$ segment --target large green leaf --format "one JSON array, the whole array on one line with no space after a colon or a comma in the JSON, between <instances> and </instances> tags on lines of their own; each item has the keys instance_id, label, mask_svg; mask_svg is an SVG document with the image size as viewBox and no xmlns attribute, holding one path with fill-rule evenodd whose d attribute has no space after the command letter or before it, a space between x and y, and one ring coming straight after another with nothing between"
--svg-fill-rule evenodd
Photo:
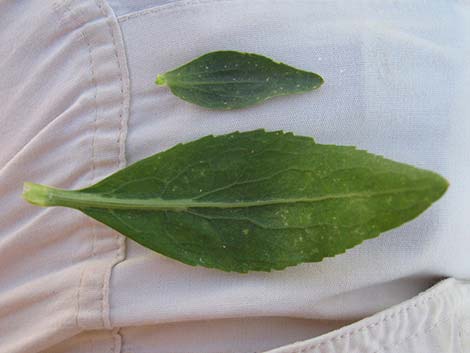
<instances>
[{"instance_id":1,"label":"large green leaf","mask_svg":"<svg viewBox=\"0 0 470 353\"><path fill-rule=\"evenodd\" d=\"M256 54L233 51L215 51L202 56L174 70L158 76L156 81L157 85L168 85L173 94L185 100L207 108L226 110L240 108L259 103L273 97L297 93L303 93L317 88L323 83L323 79L317 74L297 69Z\"/></svg>"},{"instance_id":2,"label":"large green leaf","mask_svg":"<svg viewBox=\"0 0 470 353\"><path fill-rule=\"evenodd\" d=\"M448 185L445 179L435 173L392 161L346 146L316 144L312 138L297 136L289 133L257 131L207 137L185 144L181 144L136 163L106 178L93 186L77 191L68 191L26 182L24 196L32 204L44 206L64 206L77 209L102 222L149 248L185 263L241 272L253 270L266 271L283 268L300 263L319 261L328 256L333 256L414 218L428 207L446 191Z\"/></svg>"}]
</instances>

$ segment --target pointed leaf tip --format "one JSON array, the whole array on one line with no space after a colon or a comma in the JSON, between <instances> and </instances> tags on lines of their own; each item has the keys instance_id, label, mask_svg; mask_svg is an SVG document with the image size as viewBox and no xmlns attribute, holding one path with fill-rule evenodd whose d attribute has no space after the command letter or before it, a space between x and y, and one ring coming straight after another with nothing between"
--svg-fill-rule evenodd
<instances>
[{"instance_id":1,"label":"pointed leaf tip","mask_svg":"<svg viewBox=\"0 0 470 353\"><path fill-rule=\"evenodd\" d=\"M25 199L37 205L57 205L75 208L155 251L190 265L197 265L237 272L278 270L304 262L314 262L343 253L348 249L415 218L441 197L447 187L447 181L437 174L383 158L351 147L317 144L310 138L286 133L257 130L204 138L177 146L140 161L85 189L74 191L61 190L30 183L25 184Z\"/></svg>"},{"instance_id":2,"label":"pointed leaf tip","mask_svg":"<svg viewBox=\"0 0 470 353\"><path fill-rule=\"evenodd\" d=\"M324 82L322 77L315 73L298 69L257 54L239 52L235 51L217 51L203 55L190 62L164 74L164 79L160 74L156 81L158 85L167 84L173 94L182 99L206 108L213 109L228 110L242 108L262 103L269 99L279 96L304 93L319 88Z\"/></svg>"}]
</instances>

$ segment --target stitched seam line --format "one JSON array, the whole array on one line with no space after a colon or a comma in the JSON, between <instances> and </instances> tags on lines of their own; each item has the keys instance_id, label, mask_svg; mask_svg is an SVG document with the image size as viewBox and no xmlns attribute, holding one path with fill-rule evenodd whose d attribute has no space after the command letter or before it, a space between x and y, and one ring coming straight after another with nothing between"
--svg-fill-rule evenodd
<instances>
[{"instance_id":1,"label":"stitched seam line","mask_svg":"<svg viewBox=\"0 0 470 353\"><path fill-rule=\"evenodd\" d=\"M118 137L116 142L119 146L118 167L126 165L125 155L124 132L125 128L124 109L124 103L125 99L124 94L124 85L122 76L123 68L122 68L117 49L116 38L112 27L109 21L108 15L103 8L101 2L94 0L94 2L105 19L109 33L112 39L114 56L117 63L119 74L118 76L120 84L120 95L119 118L120 124L118 133ZM110 328L111 325L105 299L109 299L109 283L113 266L125 258L124 249L125 242L123 236L117 233L115 236L115 241L117 244L117 251L114 257L115 261L103 274L101 296L101 316L103 327ZM119 334L117 331L114 335L114 343L113 350L120 349L120 345L115 344Z\"/></svg>"},{"instance_id":2,"label":"stitched seam line","mask_svg":"<svg viewBox=\"0 0 470 353\"><path fill-rule=\"evenodd\" d=\"M379 353L383 351L384 350L388 350L404 343L409 340L418 338L418 337L431 331L435 329L439 326L449 321L454 317L456 316L455 312L454 314L446 316L447 317L442 318L427 328L423 330L417 332L395 343L387 345L382 346L381 348L370 353ZM307 353L310 349L314 349L319 347L308 347L296 352L299 353Z\"/></svg>"},{"instance_id":3,"label":"stitched seam line","mask_svg":"<svg viewBox=\"0 0 470 353\"><path fill-rule=\"evenodd\" d=\"M184 7L191 6L195 6L208 4L213 3L223 3L232 2L235 0L188 0L184 0L173 3L157 6L159 7L152 8L135 13L118 17L118 22L122 23L132 19L148 15L153 14L177 10Z\"/></svg>"},{"instance_id":4,"label":"stitched seam line","mask_svg":"<svg viewBox=\"0 0 470 353\"><path fill-rule=\"evenodd\" d=\"M89 65L91 72L91 83L94 88L94 95L93 100L95 115L94 113L93 125L92 148L92 169L91 182L93 183L95 179L96 173L96 144L97 122L98 117L97 96L97 83L95 74L94 65L91 46L88 38L83 31L81 33L83 38L86 43L88 49L89 57ZM96 241L96 231L94 222L90 222L92 229L93 238L92 243L92 252L91 257L96 255L95 251Z\"/></svg>"},{"instance_id":5,"label":"stitched seam line","mask_svg":"<svg viewBox=\"0 0 470 353\"><path fill-rule=\"evenodd\" d=\"M418 338L420 336L424 334L426 334L435 329L439 326L449 321L454 317L457 315L454 313L452 314L447 316L439 320L432 325L428 327L428 328L421 331L419 331L407 337L406 337L400 341L390 345L382 346L382 348L373 352L374 353L379 353L383 350L387 350L393 348L402 344L409 340Z\"/></svg>"},{"instance_id":6,"label":"stitched seam line","mask_svg":"<svg viewBox=\"0 0 470 353\"><path fill-rule=\"evenodd\" d=\"M80 327L79 322L80 304L80 295L83 278L84 272L85 272L85 268L81 270L79 284L76 297L77 299L77 309L75 317L75 323L77 327Z\"/></svg>"},{"instance_id":7,"label":"stitched seam line","mask_svg":"<svg viewBox=\"0 0 470 353\"><path fill-rule=\"evenodd\" d=\"M119 61L118 54L116 48L116 42L113 30L108 20L108 17L101 4L98 0L94 0L94 3L98 8L101 14L105 21L113 43L113 51L115 59L117 63L119 73L118 77L120 84L120 100L119 115L120 127L118 133L118 138L117 142L120 149L121 148L120 141L122 133L122 129L123 125L122 121L123 105L123 83L121 75L122 69ZM107 283L110 276L111 266L109 269L103 272L102 284L101 293L101 318L103 327L108 327L107 322L108 321L105 317L105 300L107 292ZM115 241L120 248L120 244L119 240L120 234L115 234Z\"/></svg>"},{"instance_id":8,"label":"stitched seam line","mask_svg":"<svg viewBox=\"0 0 470 353\"><path fill-rule=\"evenodd\" d=\"M463 340L463 329L462 320L462 316L460 316L459 320L460 326L459 333L458 331L459 341L459 347L460 353L464 353Z\"/></svg>"},{"instance_id":9,"label":"stitched seam line","mask_svg":"<svg viewBox=\"0 0 470 353\"><path fill-rule=\"evenodd\" d=\"M93 54L90 42L84 30L80 32L80 33L87 46L89 59L89 65L91 73L91 83L94 88L93 104L94 106L93 132L92 141L92 169L91 182L95 181L96 171L96 140L97 128L98 112L97 99L98 91L96 78L96 74L94 68ZM96 242L97 238L96 229L95 223L89 218L89 222L91 226L92 238L92 245L91 254L89 258L96 256Z\"/></svg>"},{"instance_id":10,"label":"stitched seam line","mask_svg":"<svg viewBox=\"0 0 470 353\"><path fill-rule=\"evenodd\" d=\"M117 18L118 22L122 23L132 19L141 17L152 14L166 12L170 10L178 9L184 7L188 7L192 6L203 5L213 3L219 3L234 2L237 0L180 0L172 3L161 5L147 9L142 10L128 14L121 15ZM418 1L420 0L415 0L416 3L426 4L426 0ZM457 3L461 3L466 4L464 0L453 0ZM406 3L408 0L403 0L400 2ZM305 3L310 4L310 2L304 0ZM381 3L381 1L376 1L377 3ZM288 4L287 0L285 3Z\"/></svg>"},{"instance_id":11,"label":"stitched seam line","mask_svg":"<svg viewBox=\"0 0 470 353\"><path fill-rule=\"evenodd\" d=\"M460 353L465 353L465 352L464 348L468 348L464 345L464 334L465 336L464 328L464 324L468 319L467 315L463 314L461 314L459 318L459 324L460 326L458 336L459 334L459 343ZM464 281L465 286L469 286L465 291L464 289L464 294L462 294L464 306L466 308L470 307L470 296L469 298L470 291L470 281Z\"/></svg>"},{"instance_id":12,"label":"stitched seam line","mask_svg":"<svg viewBox=\"0 0 470 353\"><path fill-rule=\"evenodd\" d=\"M94 113L93 126L92 149L92 164L91 168L92 176L92 182L95 175L95 139L97 127L96 125L97 121L98 109L96 101L97 99L97 83L94 68L92 51L90 43L86 34L85 33L83 25L86 22L79 13L74 13L69 5L64 0L63 4L65 11L74 21L80 28L79 32L81 38L87 47L88 55L88 62L89 72L91 73L90 80L91 85L94 87L94 93L93 100L95 115ZM77 311L75 321L77 327L82 328L79 321L80 307L80 294L82 289L83 279L86 268L81 271L77 293ZM94 222L90 219L89 221L91 225L92 233L92 247L91 252L84 260L88 259L95 256L96 230ZM56 3L56 9L59 7Z\"/></svg>"},{"instance_id":13,"label":"stitched seam line","mask_svg":"<svg viewBox=\"0 0 470 353\"><path fill-rule=\"evenodd\" d=\"M92 135L91 154L92 163L91 168L91 180L92 184L96 175L96 138L97 128L98 112L97 99L98 91L96 78L96 74L94 68L93 53L90 42L87 35L85 34L85 30L81 30L80 35L85 43L87 47L88 53L88 62L89 69L91 73L90 82L94 88L93 103L94 108L93 129ZM96 256L96 230L95 223L90 219L88 219L90 226L91 224L92 238L92 244L91 255L87 257L87 258ZM80 23L85 23L84 19L78 13L77 17L81 20ZM72 15L72 11L69 6L65 5L68 10Z\"/></svg>"},{"instance_id":14,"label":"stitched seam line","mask_svg":"<svg viewBox=\"0 0 470 353\"><path fill-rule=\"evenodd\" d=\"M460 329L459 336L459 343L460 353L464 353L463 346L463 342L462 344L463 339L462 336L462 332Z\"/></svg>"},{"instance_id":15,"label":"stitched seam line","mask_svg":"<svg viewBox=\"0 0 470 353\"><path fill-rule=\"evenodd\" d=\"M116 41L113 30L108 20L108 17L102 6L97 0L93 0L99 9L102 15L105 19L108 29L112 39L113 45L113 50L114 56L116 60L119 72L118 76L120 84L120 98L121 96L120 104L119 117L120 125L117 142L120 147L122 137L123 133L124 122L123 116L124 94L123 90L122 69L119 59L116 47Z\"/></svg>"},{"instance_id":16,"label":"stitched seam line","mask_svg":"<svg viewBox=\"0 0 470 353\"><path fill-rule=\"evenodd\" d=\"M427 297L421 299L421 300L407 306L393 313L387 315L378 321L374 323L353 330L347 333L337 336L335 336L322 342L313 344L306 347L299 351L299 353L305 353L309 350L317 348L325 345L334 341L338 341L348 337L354 336L359 333L384 323L390 320L399 315L401 315L419 306L425 305L429 301L434 298L446 289L447 289L447 284L435 292L431 294Z\"/></svg>"},{"instance_id":17,"label":"stitched seam line","mask_svg":"<svg viewBox=\"0 0 470 353\"><path fill-rule=\"evenodd\" d=\"M154 7L147 9L137 11L129 14L125 14L117 17L118 22L122 23L132 19L142 17L148 15L157 13L166 12L170 10L178 9L183 7L187 7L207 4L214 3L235 2L236 0L183 0L179 1L176 1L172 3L162 5L158 5ZM468 5L467 0L454 0L455 3L463 5ZM421 1L421 3L426 5L426 0ZM407 2L407 0L402 0L403 4ZM309 1L302 1L305 2L309 5ZM377 1L377 3L381 4L381 1ZM416 0L417 4L420 2Z\"/></svg>"}]
</instances>

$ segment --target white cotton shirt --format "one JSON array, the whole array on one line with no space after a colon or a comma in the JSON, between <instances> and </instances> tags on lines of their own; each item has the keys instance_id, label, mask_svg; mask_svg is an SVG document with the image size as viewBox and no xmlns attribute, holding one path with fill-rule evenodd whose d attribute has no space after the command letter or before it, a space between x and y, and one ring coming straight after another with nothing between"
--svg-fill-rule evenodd
<instances>
[{"instance_id":1,"label":"white cotton shirt","mask_svg":"<svg viewBox=\"0 0 470 353\"><path fill-rule=\"evenodd\" d=\"M183 353L258 352L268 350L278 353L459 353L470 351L470 217L470 160L467 151L470 147L470 4L463 1L408 1L276 0L108 1L101 0L7 1L0 3L0 136L2 143L0 160L0 353L60 352ZM67 188L79 188L92 184L128 164L177 144L207 135L258 129L291 131L313 137L320 143L353 145L388 158L438 172L450 181L448 193L418 218L335 257L274 272L240 274L184 265L147 249L72 209L58 208L44 209L27 204L20 198L23 180ZM154 85L156 75L181 65L206 52L225 49L258 53L323 76L326 84L312 93L276 98L258 106L226 112L206 110L176 98L167 89Z\"/></svg>"}]
</instances>

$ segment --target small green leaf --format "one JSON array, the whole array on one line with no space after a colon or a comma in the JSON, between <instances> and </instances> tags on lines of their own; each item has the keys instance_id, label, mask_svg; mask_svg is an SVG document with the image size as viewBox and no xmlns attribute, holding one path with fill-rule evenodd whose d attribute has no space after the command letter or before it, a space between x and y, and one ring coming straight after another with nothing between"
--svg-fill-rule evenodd
<instances>
[{"instance_id":1,"label":"small green leaf","mask_svg":"<svg viewBox=\"0 0 470 353\"><path fill-rule=\"evenodd\" d=\"M188 264L212 267L227 271L247 272L251 270L268 271L307 262L313 262L342 253L347 249L416 217L444 194L448 186L447 181L435 173L385 159L348 146L316 144L311 138L298 136L289 133L257 131L207 137L185 144L181 144L136 163L85 189L73 191L62 190L31 183L25 183L24 199L39 206L62 206L74 208L106 224L143 245L160 253Z\"/></svg>"},{"instance_id":2,"label":"small green leaf","mask_svg":"<svg viewBox=\"0 0 470 353\"><path fill-rule=\"evenodd\" d=\"M233 51L216 51L204 55L174 70L158 75L156 85L168 85L173 94L189 102L211 109L222 109L227 110L241 108L260 103L273 97L310 91L319 87L323 82L323 78L314 73L300 70L260 55Z\"/></svg>"}]
</instances>

